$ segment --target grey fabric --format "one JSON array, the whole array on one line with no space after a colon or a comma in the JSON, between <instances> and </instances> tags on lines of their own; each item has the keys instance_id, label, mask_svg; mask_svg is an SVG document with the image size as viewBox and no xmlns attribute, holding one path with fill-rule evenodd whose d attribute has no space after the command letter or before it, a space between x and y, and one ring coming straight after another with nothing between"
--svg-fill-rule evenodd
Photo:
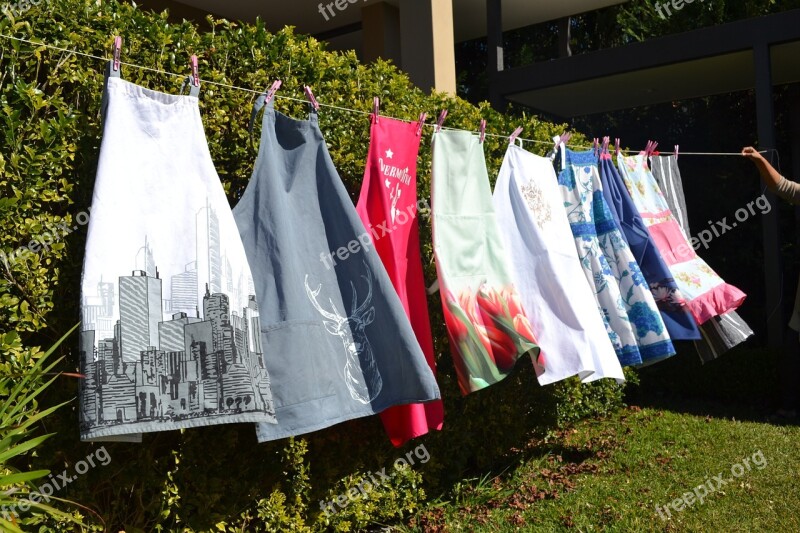
<instances>
[{"instance_id":1,"label":"grey fabric","mask_svg":"<svg viewBox=\"0 0 800 533\"><path fill-rule=\"evenodd\" d=\"M399 299L329 155L314 110L308 120L295 120L275 111L269 104L264 112L259 152L252 178L234 212L254 278L255 290L261 306L261 335L266 365L270 370L278 425L258 424L258 438L260 442L312 432L343 421L377 413L393 405L429 401L440 398L439 390ZM263 97L256 103L256 110L262 105Z\"/></svg>"},{"instance_id":2,"label":"grey fabric","mask_svg":"<svg viewBox=\"0 0 800 533\"><path fill-rule=\"evenodd\" d=\"M723 315L716 316L699 326L703 340L693 342L703 363L713 361L731 349L745 341L754 334L752 330L736 311L732 311ZM676 155L652 157L652 172L660 187L670 208L686 236L690 235L687 212L681 177Z\"/></svg>"},{"instance_id":3,"label":"grey fabric","mask_svg":"<svg viewBox=\"0 0 800 533\"><path fill-rule=\"evenodd\" d=\"M685 198L682 185L682 181L676 158L673 154L672 156L660 156L651 158L651 163L652 173L656 180L665 198L670 209L678 222L684 233L688 237L690 232L686 207Z\"/></svg>"}]
</instances>

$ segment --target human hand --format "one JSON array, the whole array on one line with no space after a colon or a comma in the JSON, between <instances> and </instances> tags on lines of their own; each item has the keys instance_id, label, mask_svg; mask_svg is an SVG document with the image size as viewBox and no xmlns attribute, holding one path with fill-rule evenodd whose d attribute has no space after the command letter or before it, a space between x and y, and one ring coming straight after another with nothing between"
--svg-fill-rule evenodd
<instances>
[{"instance_id":1,"label":"human hand","mask_svg":"<svg viewBox=\"0 0 800 533\"><path fill-rule=\"evenodd\" d=\"M755 148L751 147L744 147L741 153L743 156L753 161L763 159L763 157Z\"/></svg>"}]
</instances>

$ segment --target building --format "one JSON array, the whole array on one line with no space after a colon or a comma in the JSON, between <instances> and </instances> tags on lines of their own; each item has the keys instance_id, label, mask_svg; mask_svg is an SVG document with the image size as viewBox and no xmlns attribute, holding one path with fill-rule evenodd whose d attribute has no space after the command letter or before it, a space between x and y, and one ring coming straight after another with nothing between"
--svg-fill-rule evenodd
<instances>
[{"instance_id":1,"label":"building","mask_svg":"<svg viewBox=\"0 0 800 533\"><path fill-rule=\"evenodd\" d=\"M379 57L391 60L409 75L415 84L427 92L430 88L454 94L456 90L455 43L487 36L487 0L299 0L292 2L238 0L222 3L211 0L145 0L136 3L147 8L168 8L173 15L202 22L208 13L233 20L252 22L259 16L270 30L276 31L286 26L294 26L298 31L329 42L332 49L355 50L363 61L370 61ZM557 2L538 0L503 0L502 26L508 30L557 19L621 3L628 0L562 0Z\"/></svg>"}]
</instances>

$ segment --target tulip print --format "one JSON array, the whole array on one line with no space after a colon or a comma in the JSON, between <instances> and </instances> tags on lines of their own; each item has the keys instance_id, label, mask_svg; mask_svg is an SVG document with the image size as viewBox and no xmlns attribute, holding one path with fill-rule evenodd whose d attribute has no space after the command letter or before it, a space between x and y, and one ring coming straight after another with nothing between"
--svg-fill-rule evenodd
<instances>
[{"instance_id":1,"label":"tulip print","mask_svg":"<svg viewBox=\"0 0 800 533\"><path fill-rule=\"evenodd\" d=\"M503 331L492 325L485 326L477 326L477 330L487 337L489 344L489 355L500 370L506 372L511 371L518 357L517 350L513 340Z\"/></svg>"},{"instance_id":2,"label":"tulip print","mask_svg":"<svg viewBox=\"0 0 800 533\"><path fill-rule=\"evenodd\" d=\"M539 352L534 333L521 304L519 296L512 285L496 288L484 283L475 291L470 287L465 287L456 295L444 290L445 302L444 314L456 366L460 387L465 394L497 382L510 372L521 355L533 350L535 363Z\"/></svg>"}]
</instances>

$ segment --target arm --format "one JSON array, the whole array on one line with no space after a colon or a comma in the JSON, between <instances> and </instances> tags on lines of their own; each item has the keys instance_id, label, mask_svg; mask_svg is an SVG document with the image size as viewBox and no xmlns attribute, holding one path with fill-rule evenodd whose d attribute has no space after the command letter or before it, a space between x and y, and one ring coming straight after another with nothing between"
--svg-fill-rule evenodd
<instances>
[{"instance_id":1,"label":"arm","mask_svg":"<svg viewBox=\"0 0 800 533\"><path fill-rule=\"evenodd\" d=\"M761 177L769 190L773 192L778 196L787 201L794 204L800 204L800 184L788 180L781 176L778 172L758 151L751 147L747 147L742 150L742 155L752 161L757 168Z\"/></svg>"}]
</instances>

